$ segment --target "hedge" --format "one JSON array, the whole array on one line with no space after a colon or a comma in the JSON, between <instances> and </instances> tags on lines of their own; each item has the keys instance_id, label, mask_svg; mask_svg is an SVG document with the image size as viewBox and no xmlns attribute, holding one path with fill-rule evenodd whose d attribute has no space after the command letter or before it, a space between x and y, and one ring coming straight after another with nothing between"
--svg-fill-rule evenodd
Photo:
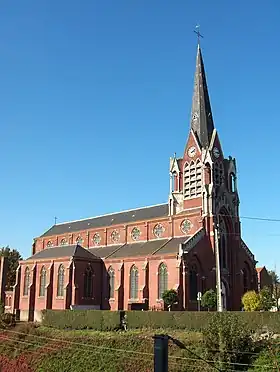
<instances>
[{"instance_id":1,"label":"hedge","mask_svg":"<svg viewBox=\"0 0 280 372\"><path fill-rule=\"evenodd\" d=\"M174 311L168 312L162 311L158 312L148 311L126 311L128 329L142 329L146 328L153 329L184 329L190 331L201 331L208 323L215 313L213 312L202 312ZM116 311L90 310L85 311L79 310L44 310L43 317L42 325L62 329L90 329L102 331L112 331L120 328L120 312ZM239 318L247 323L250 329L255 330L265 327L277 333L280 333L280 313L264 312L223 312L222 316L230 317L232 314L236 314Z\"/></svg>"},{"instance_id":2,"label":"hedge","mask_svg":"<svg viewBox=\"0 0 280 372\"><path fill-rule=\"evenodd\" d=\"M42 325L55 328L62 329L74 329L78 330L85 329L91 329L101 331L110 331L118 329L120 326L120 312L117 311L89 310L84 311L80 310L44 310L42 313Z\"/></svg>"},{"instance_id":3,"label":"hedge","mask_svg":"<svg viewBox=\"0 0 280 372\"><path fill-rule=\"evenodd\" d=\"M160 328L175 329L183 329L191 331L201 331L208 323L215 313L216 312L200 312L176 311L170 312L131 311L127 312L126 311L127 317L128 328L147 328L156 329ZM264 312L223 312L222 316L230 317L232 314L236 314L239 318L247 323L250 329L255 330L265 327L275 332L280 333L280 313Z\"/></svg>"}]
</instances>

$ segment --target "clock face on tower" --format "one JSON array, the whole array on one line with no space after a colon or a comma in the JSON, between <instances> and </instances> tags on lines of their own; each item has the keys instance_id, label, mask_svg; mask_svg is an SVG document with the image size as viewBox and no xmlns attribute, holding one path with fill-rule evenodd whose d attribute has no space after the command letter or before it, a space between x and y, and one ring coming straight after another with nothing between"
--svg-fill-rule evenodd
<instances>
[{"instance_id":1,"label":"clock face on tower","mask_svg":"<svg viewBox=\"0 0 280 372\"><path fill-rule=\"evenodd\" d=\"M193 146L189 148L188 153L189 157L194 157L196 153L196 148Z\"/></svg>"},{"instance_id":2,"label":"clock face on tower","mask_svg":"<svg viewBox=\"0 0 280 372\"><path fill-rule=\"evenodd\" d=\"M213 150L213 156L214 154L215 158L219 158L220 154L220 152L218 148L216 147L214 147Z\"/></svg>"}]
</instances>

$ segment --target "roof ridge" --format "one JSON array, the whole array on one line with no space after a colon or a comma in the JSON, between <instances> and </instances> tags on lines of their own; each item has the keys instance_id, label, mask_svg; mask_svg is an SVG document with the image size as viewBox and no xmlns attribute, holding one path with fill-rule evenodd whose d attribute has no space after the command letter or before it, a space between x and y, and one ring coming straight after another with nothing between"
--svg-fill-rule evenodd
<instances>
[{"instance_id":1,"label":"roof ridge","mask_svg":"<svg viewBox=\"0 0 280 372\"><path fill-rule=\"evenodd\" d=\"M68 221L60 223L58 223L52 226L52 227L55 226L67 224L75 222L84 221L86 220L98 218L106 216L114 215L122 213L128 213L126 212L136 211L142 209L146 209L155 207L163 205L168 205L168 203L162 203L158 204L135 208L120 211L116 212L109 213L92 217L83 218L81 219ZM47 232L49 230L48 228Z\"/></svg>"}]
</instances>

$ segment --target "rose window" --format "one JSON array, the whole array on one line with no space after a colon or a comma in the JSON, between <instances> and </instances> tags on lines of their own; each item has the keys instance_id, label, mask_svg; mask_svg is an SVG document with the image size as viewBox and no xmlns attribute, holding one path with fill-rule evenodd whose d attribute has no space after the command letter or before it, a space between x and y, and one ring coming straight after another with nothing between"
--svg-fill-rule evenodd
<instances>
[{"instance_id":1,"label":"rose window","mask_svg":"<svg viewBox=\"0 0 280 372\"><path fill-rule=\"evenodd\" d=\"M161 224L157 224L154 228L153 231L154 235L158 238L162 237L163 234L165 230L163 226Z\"/></svg>"},{"instance_id":2,"label":"rose window","mask_svg":"<svg viewBox=\"0 0 280 372\"><path fill-rule=\"evenodd\" d=\"M181 231L185 234L189 233L190 229L191 231L192 225L191 221L190 221L186 219L181 223Z\"/></svg>"},{"instance_id":3,"label":"rose window","mask_svg":"<svg viewBox=\"0 0 280 372\"><path fill-rule=\"evenodd\" d=\"M111 234L111 241L114 243L118 242L120 239L120 234L118 230L114 230Z\"/></svg>"},{"instance_id":4,"label":"rose window","mask_svg":"<svg viewBox=\"0 0 280 372\"><path fill-rule=\"evenodd\" d=\"M139 240L140 236L141 233L139 228L138 227L134 227L131 232L131 236L133 240Z\"/></svg>"},{"instance_id":5,"label":"rose window","mask_svg":"<svg viewBox=\"0 0 280 372\"><path fill-rule=\"evenodd\" d=\"M95 233L92 240L94 244L95 245L99 245L101 241L101 237L100 234L96 233Z\"/></svg>"}]
</instances>

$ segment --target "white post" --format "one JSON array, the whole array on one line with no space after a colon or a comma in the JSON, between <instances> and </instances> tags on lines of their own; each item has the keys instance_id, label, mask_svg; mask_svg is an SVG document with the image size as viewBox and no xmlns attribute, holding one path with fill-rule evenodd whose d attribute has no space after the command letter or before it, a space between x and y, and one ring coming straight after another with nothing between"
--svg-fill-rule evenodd
<instances>
[{"instance_id":1,"label":"white post","mask_svg":"<svg viewBox=\"0 0 280 372\"><path fill-rule=\"evenodd\" d=\"M216 278L217 298L217 310L218 312L222 312L223 311L222 296L221 277L220 265L219 250L219 245L218 230L218 226L215 222L214 230L215 246L215 251L216 271Z\"/></svg>"}]
</instances>

